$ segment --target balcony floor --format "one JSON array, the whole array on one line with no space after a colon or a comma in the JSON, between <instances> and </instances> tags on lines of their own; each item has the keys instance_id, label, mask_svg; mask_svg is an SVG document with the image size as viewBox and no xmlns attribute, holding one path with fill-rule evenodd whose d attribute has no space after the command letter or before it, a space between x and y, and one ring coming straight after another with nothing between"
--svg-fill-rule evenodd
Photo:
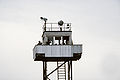
<instances>
[{"instance_id":1,"label":"balcony floor","mask_svg":"<svg viewBox=\"0 0 120 80\"><path fill-rule=\"evenodd\" d=\"M71 61L69 60L75 61L79 60L81 57L82 53L78 53L80 54L76 53L78 54L74 53L73 57L45 57L45 54L36 54L36 59L35 57L34 61Z\"/></svg>"}]
</instances>

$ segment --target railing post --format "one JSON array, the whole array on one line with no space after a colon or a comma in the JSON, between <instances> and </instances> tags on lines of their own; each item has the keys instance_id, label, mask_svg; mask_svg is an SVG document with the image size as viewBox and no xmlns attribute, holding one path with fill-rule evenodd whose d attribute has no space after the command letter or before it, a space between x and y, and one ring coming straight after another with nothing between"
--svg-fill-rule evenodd
<instances>
[{"instance_id":1,"label":"railing post","mask_svg":"<svg viewBox=\"0 0 120 80\"><path fill-rule=\"evenodd\" d=\"M51 24L51 32L52 30L52 22Z\"/></svg>"}]
</instances>

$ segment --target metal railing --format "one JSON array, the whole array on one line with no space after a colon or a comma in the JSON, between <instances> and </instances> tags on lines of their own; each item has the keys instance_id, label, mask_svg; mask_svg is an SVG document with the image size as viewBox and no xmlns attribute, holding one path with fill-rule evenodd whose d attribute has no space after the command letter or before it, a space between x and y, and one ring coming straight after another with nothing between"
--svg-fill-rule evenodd
<instances>
[{"instance_id":1,"label":"metal railing","mask_svg":"<svg viewBox=\"0 0 120 80\"><path fill-rule=\"evenodd\" d=\"M45 25L44 23L43 30L46 31L71 31L71 23L65 23L61 26L58 25L58 23L46 23Z\"/></svg>"}]
</instances>

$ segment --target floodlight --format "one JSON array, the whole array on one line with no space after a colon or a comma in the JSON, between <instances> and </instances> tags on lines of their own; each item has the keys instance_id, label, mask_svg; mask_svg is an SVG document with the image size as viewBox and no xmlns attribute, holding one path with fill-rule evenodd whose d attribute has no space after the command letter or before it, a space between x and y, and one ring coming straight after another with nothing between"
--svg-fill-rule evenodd
<instances>
[{"instance_id":1,"label":"floodlight","mask_svg":"<svg viewBox=\"0 0 120 80\"><path fill-rule=\"evenodd\" d=\"M40 17L40 19L45 21L45 22L49 19L42 17Z\"/></svg>"},{"instance_id":2,"label":"floodlight","mask_svg":"<svg viewBox=\"0 0 120 80\"><path fill-rule=\"evenodd\" d=\"M62 26L64 23L61 19L58 23L59 26Z\"/></svg>"},{"instance_id":3,"label":"floodlight","mask_svg":"<svg viewBox=\"0 0 120 80\"><path fill-rule=\"evenodd\" d=\"M68 24L67 22L67 26L70 26L69 22Z\"/></svg>"},{"instance_id":4,"label":"floodlight","mask_svg":"<svg viewBox=\"0 0 120 80\"><path fill-rule=\"evenodd\" d=\"M43 17L40 17L40 19L43 19Z\"/></svg>"}]
</instances>

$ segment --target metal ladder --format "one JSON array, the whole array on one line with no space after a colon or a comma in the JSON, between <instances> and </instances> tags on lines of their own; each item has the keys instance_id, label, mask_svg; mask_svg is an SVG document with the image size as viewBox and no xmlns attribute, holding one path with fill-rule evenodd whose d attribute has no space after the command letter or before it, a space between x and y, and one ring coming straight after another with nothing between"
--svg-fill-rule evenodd
<instances>
[{"instance_id":1,"label":"metal ladder","mask_svg":"<svg viewBox=\"0 0 120 80\"><path fill-rule=\"evenodd\" d=\"M57 74L58 80L66 80L66 64L64 64L63 63L65 62L57 62L57 67L61 65L62 64L63 64L58 70L57 69Z\"/></svg>"}]
</instances>

